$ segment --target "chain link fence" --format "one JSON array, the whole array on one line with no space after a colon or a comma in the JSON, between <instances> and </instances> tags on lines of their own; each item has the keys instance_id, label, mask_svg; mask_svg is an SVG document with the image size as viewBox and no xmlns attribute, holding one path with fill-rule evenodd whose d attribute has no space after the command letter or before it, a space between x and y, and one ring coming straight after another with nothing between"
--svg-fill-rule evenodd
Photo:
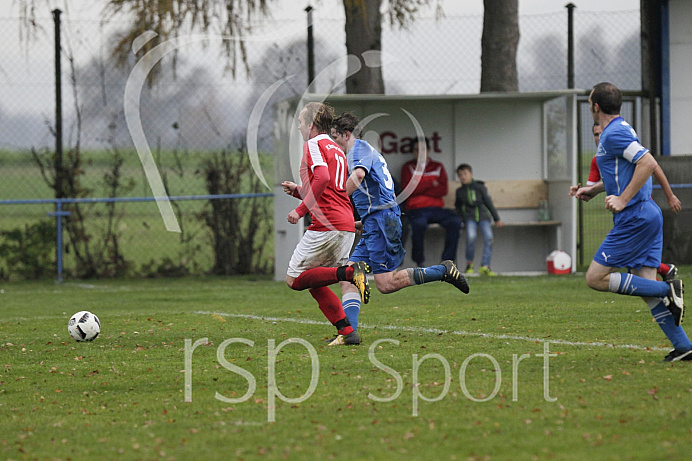
<instances>
[{"instance_id":1,"label":"chain link fence","mask_svg":"<svg viewBox=\"0 0 692 461\"><path fill-rule=\"evenodd\" d=\"M75 20L62 16L63 176L64 196L79 198L152 197L152 192L131 136L132 124L140 124L169 196L183 196L270 192L257 178L256 166L247 161L248 128L257 128L258 161L264 177L272 178L273 127L270 107L280 100L305 93L307 86L306 22L263 19L256 23L244 43L248 64L230 62L222 50L230 41L212 34L191 37L181 34L156 63L150 76L137 89L139 118L126 117L124 102L131 94L135 67L146 58L132 53L126 62L118 62L112 52L128 23ZM65 270L68 276L223 274L272 271L272 197L254 197L220 205L211 200L189 200L172 203L182 233L166 232L155 202L121 202L72 204L66 217ZM54 23L48 11L29 29L16 17L0 18L0 202L0 278L50 276L55 268L54 203L28 204L16 201L56 198ZM407 29L383 27L383 52L388 56L383 71L387 94L422 94L477 93L480 86L482 16L420 17ZM626 90L641 90L639 12L594 13L575 10L576 87L589 88L598 81L609 80ZM565 89L567 80L567 12L560 13L521 17L518 57L519 86L521 91ZM331 65L346 53L343 15L314 10L316 92L343 93L345 68ZM253 228L253 242L240 242L231 253L221 250L230 232ZM269 99L258 120L249 121L266 89L283 78L286 83ZM592 156L590 124L583 120L581 138L585 158ZM228 262L244 251L252 254L252 261ZM31 242L42 242L34 252L25 250ZM223 223L217 213L229 215Z\"/></svg>"}]
</instances>

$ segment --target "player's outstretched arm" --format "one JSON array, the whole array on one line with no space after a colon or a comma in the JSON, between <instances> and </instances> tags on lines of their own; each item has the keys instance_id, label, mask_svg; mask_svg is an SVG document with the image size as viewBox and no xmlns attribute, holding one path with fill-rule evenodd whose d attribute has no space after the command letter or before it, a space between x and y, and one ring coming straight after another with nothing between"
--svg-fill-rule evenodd
<instances>
[{"instance_id":1,"label":"player's outstretched arm","mask_svg":"<svg viewBox=\"0 0 692 461\"><path fill-rule=\"evenodd\" d=\"M579 183L575 186L570 186L569 193L569 197L575 197L577 193L577 192L581 187L581 183Z\"/></svg>"},{"instance_id":2,"label":"player's outstretched arm","mask_svg":"<svg viewBox=\"0 0 692 461\"><path fill-rule=\"evenodd\" d=\"M330 180L330 175L327 166L319 165L314 168L313 172L313 176L307 188L305 186L301 192L305 193L302 202L295 210L298 214L301 217L305 216L316 204L326 188Z\"/></svg>"},{"instance_id":3,"label":"player's outstretched arm","mask_svg":"<svg viewBox=\"0 0 692 461\"><path fill-rule=\"evenodd\" d=\"M606 191L602 181L598 182L589 186L580 187L575 194L575 198L585 201L589 201L600 193Z\"/></svg>"},{"instance_id":4,"label":"player's outstretched arm","mask_svg":"<svg viewBox=\"0 0 692 461\"><path fill-rule=\"evenodd\" d=\"M281 184L285 193L288 195L290 195L300 199L301 198L300 193L300 185L299 187L296 183L289 181L285 181L281 183Z\"/></svg>"},{"instance_id":5,"label":"player's outstretched arm","mask_svg":"<svg viewBox=\"0 0 692 461\"><path fill-rule=\"evenodd\" d=\"M666 197L666 199L670 208L674 213L678 213L682 208L680 200L675 195L672 190L665 174L658 164L653 174L656 180L661 187Z\"/></svg>"}]
</instances>

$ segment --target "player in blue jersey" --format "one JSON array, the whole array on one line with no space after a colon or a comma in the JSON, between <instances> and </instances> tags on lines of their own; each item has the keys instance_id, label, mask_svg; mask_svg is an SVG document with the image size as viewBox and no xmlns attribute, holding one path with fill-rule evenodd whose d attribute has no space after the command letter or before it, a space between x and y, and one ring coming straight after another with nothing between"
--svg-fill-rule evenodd
<instances>
[{"instance_id":1,"label":"player in blue jersey","mask_svg":"<svg viewBox=\"0 0 692 461\"><path fill-rule=\"evenodd\" d=\"M684 315L683 284L679 278L668 282L656 281L656 271L661 262L662 244L662 212L651 196L652 185L651 176L658 165L650 151L641 145L635 131L619 114L622 102L622 95L618 88L611 83L603 82L594 86L589 98L590 106L594 121L605 127L600 137L596 157L602 179L601 183L580 188L576 194L576 198L589 199L601 192L606 191L605 207L613 213L614 226L597 251L586 274L587 285L596 290L642 297L650 309L654 318L675 348L665 357L665 361L692 360L692 344L680 324ZM623 268L629 269L627 273L615 272Z\"/></svg>"},{"instance_id":2,"label":"player in blue jersey","mask_svg":"<svg viewBox=\"0 0 692 461\"><path fill-rule=\"evenodd\" d=\"M362 261L371 267L376 287L382 294L391 293L409 286L435 281L446 281L465 293L469 293L469 287L465 278L458 270L452 261L444 261L440 264L424 268L413 268L397 271L404 259L405 253L401 239L401 212L396 201L393 179L383 156L367 142L359 138L360 133L359 120L355 115L347 112L335 118L332 125L331 136L347 155L349 175L346 186L347 192L351 195L362 224L362 236L349 259L349 265ZM357 328L361 299L357 290L351 284L341 284L342 292L342 304L352 327Z\"/></svg>"}]
</instances>

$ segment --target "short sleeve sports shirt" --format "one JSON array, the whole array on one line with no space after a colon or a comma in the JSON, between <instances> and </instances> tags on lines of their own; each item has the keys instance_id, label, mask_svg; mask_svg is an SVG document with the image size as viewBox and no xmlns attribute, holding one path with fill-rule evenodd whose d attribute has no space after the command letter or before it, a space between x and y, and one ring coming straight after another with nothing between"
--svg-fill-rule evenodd
<instances>
[{"instance_id":1,"label":"short sleeve sports shirt","mask_svg":"<svg viewBox=\"0 0 692 461\"><path fill-rule=\"evenodd\" d=\"M634 129L621 117L617 117L608 124L601 135L596 156L598 165L607 195L613 195L620 196L632 179L636 164L649 150L641 144ZM627 207L650 198L652 190L652 181L650 177L645 184L629 202Z\"/></svg>"},{"instance_id":2,"label":"short sleeve sports shirt","mask_svg":"<svg viewBox=\"0 0 692 461\"><path fill-rule=\"evenodd\" d=\"M398 207L394 190L394 182L385 160L382 155L367 142L357 138L348 155L348 162L349 172L353 172L354 168L362 168L367 172L359 188L353 192L352 196L357 212L364 219L368 214L381 209Z\"/></svg>"}]
</instances>

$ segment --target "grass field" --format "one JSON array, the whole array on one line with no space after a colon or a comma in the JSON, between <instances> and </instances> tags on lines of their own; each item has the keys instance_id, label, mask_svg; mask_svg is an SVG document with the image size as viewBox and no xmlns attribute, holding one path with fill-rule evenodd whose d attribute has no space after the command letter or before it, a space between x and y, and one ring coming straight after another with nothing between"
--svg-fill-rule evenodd
<instances>
[{"instance_id":1,"label":"grass field","mask_svg":"<svg viewBox=\"0 0 692 461\"><path fill-rule=\"evenodd\" d=\"M2 459L317 459L552 460L689 459L692 441L690 364L660 362L671 347L640 299L588 290L581 275L565 276L473 278L468 296L441 282L407 289L391 295L374 294L361 313L363 345L356 347L326 347L322 340L334 333L307 292L292 292L283 283L249 278L219 278L101 281L88 283L18 282L0 286L2 376L0 380L0 451ZM69 338L65 326L72 313L86 308L99 315L103 334L92 343L78 343ZM680 270L684 279L690 267Z\"/></svg>"},{"instance_id":2,"label":"grass field","mask_svg":"<svg viewBox=\"0 0 692 461\"><path fill-rule=\"evenodd\" d=\"M173 202L186 243L181 242L181 234L163 231L165 227L156 202L130 202L117 204L117 221L112 230L118 237L118 249L131 268L129 275L151 272L150 268L170 260L193 273L202 274L212 269L214 258L210 230L198 214L210 208L208 200ZM0 150L0 200L50 199L55 195L41 176L39 168L29 152ZM220 153L212 151L194 151L178 153L167 151L155 154L160 173L166 175L170 196L208 195L203 170L205 162L213 160ZM82 152L84 174L80 178L80 184L91 191L88 195L91 199L108 197L110 193L104 182L104 176L112 170L113 153L103 150ZM26 225L49 219L48 213L56 211L54 204L0 205L0 232L21 229ZM136 151L123 152L122 183L132 182L132 190L120 191L119 197L150 197L152 194ZM105 204L81 204L85 218L87 231L91 233L92 252L98 252L103 246L104 236L108 235L109 217ZM67 250L63 255L66 274L75 273L79 261ZM264 176L272 177L273 159L271 155L261 154L259 158ZM273 255L273 239L265 245L265 255ZM267 227L273 225L269 219L263 224Z\"/></svg>"}]
</instances>

